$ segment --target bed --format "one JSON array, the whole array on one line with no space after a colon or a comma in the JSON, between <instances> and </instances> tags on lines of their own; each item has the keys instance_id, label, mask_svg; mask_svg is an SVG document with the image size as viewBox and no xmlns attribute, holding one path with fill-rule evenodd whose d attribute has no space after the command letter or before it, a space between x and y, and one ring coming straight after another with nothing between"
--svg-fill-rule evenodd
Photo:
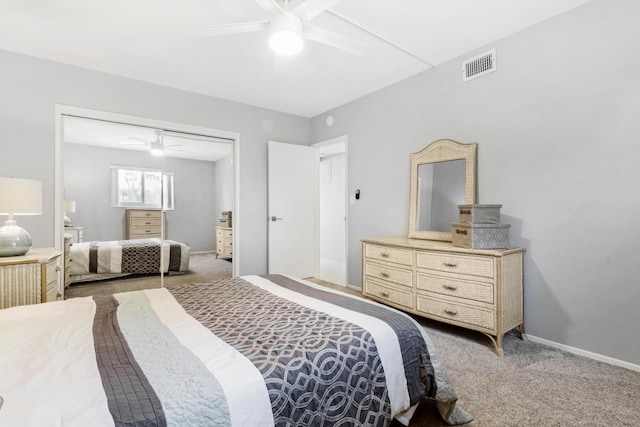
<instances>
[{"instance_id":1,"label":"bed","mask_svg":"<svg viewBox=\"0 0 640 427\"><path fill-rule=\"evenodd\" d=\"M133 274L175 273L188 272L190 249L186 244L170 240L161 240L157 238L149 238L147 239L120 240L114 241L93 241L73 244L70 248L70 282L73 283L113 278Z\"/></svg>"},{"instance_id":2,"label":"bed","mask_svg":"<svg viewBox=\"0 0 640 427\"><path fill-rule=\"evenodd\" d=\"M87 297L0 310L0 425L69 426L155 425L196 426L300 426L343 425L388 426L394 417L406 425L418 403L424 399L435 399L440 414L451 425L471 421L470 415L456 405L457 397L426 333L411 317L392 308L286 276L269 275L242 277L175 287L126 292L108 296Z\"/></svg>"}]
</instances>

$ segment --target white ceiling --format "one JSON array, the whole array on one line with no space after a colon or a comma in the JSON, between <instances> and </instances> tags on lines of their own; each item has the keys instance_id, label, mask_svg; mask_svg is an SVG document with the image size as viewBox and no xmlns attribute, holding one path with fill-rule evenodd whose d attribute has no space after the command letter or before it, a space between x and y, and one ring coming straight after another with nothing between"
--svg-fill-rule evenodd
<instances>
[{"instance_id":1,"label":"white ceiling","mask_svg":"<svg viewBox=\"0 0 640 427\"><path fill-rule=\"evenodd\" d=\"M65 143L95 146L116 149L139 151L149 151L152 142L156 141L159 135L161 143L164 147L164 156L186 159L194 159L206 161L216 161L232 154L233 148L230 141L225 142L214 138L173 132L168 132L152 128L70 116L65 116L63 126Z\"/></svg>"},{"instance_id":2,"label":"white ceiling","mask_svg":"<svg viewBox=\"0 0 640 427\"><path fill-rule=\"evenodd\" d=\"M263 20L270 16L253 0L0 0L0 49L12 51L171 87L307 117L312 117L478 48L589 1L583 0L343 0L309 23L367 42L369 46L363 55L355 55L307 40L303 53L287 60L277 60L267 46L267 33L249 33L209 38L194 35L191 29L209 25ZM301 2L292 0L289 5L294 6Z\"/></svg>"}]
</instances>

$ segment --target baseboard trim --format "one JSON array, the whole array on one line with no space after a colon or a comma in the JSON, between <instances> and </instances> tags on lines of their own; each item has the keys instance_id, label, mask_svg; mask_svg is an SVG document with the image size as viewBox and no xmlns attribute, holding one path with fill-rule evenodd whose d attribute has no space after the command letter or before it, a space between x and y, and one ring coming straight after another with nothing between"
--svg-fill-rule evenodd
<instances>
[{"instance_id":1,"label":"baseboard trim","mask_svg":"<svg viewBox=\"0 0 640 427\"><path fill-rule=\"evenodd\" d=\"M362 287L358 285L346 284L346 287L350 289L355 291L362 292Z\"/></svg>"},{"instance_id":2,"label":"baseboard trim","mask_svg":"<svg viewBox=\"0 0 640 427\"><path fill-rule=\"evenodd\" d=\"M635 371L640 372L640 365L628 362L588 351L538 337L526 334L527 339L539 343L555 348L571 353L606 363L612 365L621 367Z\"/></svg>"},{"instance_id":3,"label":"baseboard trim","mask_svg":"<svg viewBox=\"0 0 640 427\"><path fill-rule=\"evenodd\" d=\"M189 253L193 255L204 254L214 254L217 252L214 250L212 251L192 251Z\"/></svg>"}]
</instances>

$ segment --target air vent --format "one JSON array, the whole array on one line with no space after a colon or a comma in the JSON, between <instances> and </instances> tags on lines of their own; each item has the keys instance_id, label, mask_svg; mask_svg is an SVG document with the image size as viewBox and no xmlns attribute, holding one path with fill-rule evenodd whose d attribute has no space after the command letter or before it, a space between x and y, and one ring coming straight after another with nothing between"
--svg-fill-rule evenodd
<instances>
[{"instance_id":1,"label":"air vent","mask_svg":"<svg viewBox=\"0 0 640 427\"><path fill-rule=\"evenodd\" d=\"M495 49L464 61L462 65L463 81L467 81L495 71L496 71L497 67L496 54L496 50Z\"/></svg>"}]
</instances>

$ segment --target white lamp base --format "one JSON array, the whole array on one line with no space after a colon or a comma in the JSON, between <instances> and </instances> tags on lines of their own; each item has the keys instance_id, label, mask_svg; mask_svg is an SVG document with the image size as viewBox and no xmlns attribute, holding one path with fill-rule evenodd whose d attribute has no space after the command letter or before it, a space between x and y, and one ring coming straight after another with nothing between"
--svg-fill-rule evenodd
<instances>
[{"instance_id":1,"label":"white lamp base","mask_svg":"<svg viewBox=\"0 0 640 427\"><path fill-rule=\"evenodd\" d=\"M32 246L32 241L31 237L27 231L17 225L16 221L12 220L7 220L4 226L0 228L0 257L11 256L17 256L26 254Z\"/></svg>"}]
</instances>

